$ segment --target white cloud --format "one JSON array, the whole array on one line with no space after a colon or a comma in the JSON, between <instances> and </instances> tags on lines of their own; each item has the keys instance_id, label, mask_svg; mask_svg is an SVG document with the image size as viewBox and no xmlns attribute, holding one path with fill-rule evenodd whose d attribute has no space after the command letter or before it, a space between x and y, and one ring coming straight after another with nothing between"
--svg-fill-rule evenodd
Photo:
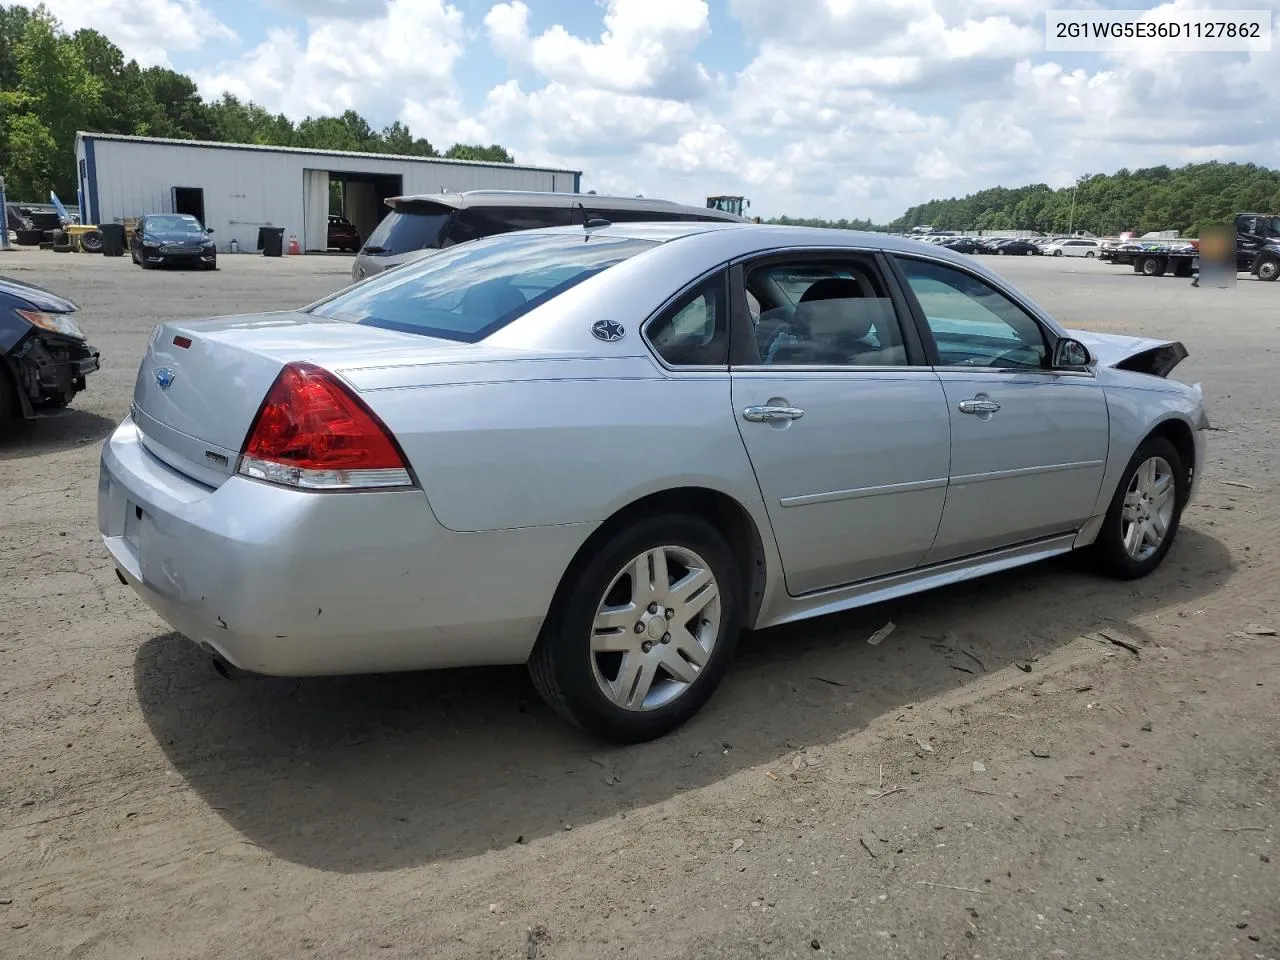
<instances>
[{"instance_id":1,"label":"white cloud","mask_svg":"<svg viewBox=\"0 0 1280 960\"><path fill-rule=\"evenodd\" d=\"M168 55L170 51L192 51L200 49L209 41L236 40L237 34L218 19L197 0L44 0L46 6L69 32L84 28L97 30L111 39L122 51L126 59L137 59L142 66L172 66Z\"/></svg>"},{"instance_id":2,"label":"white cloud","mask_svg":"<svg viewBox=\"0 0 1280 960\"><path fill-rule=\"evenodd\" d=\"M494 5L484 19L493 48L511 61L528 64L548 80L566 86L582 86L624 93L637 93L676 96L705 91L711 79L705 68L691 59L693 49L710 34L709 9L705 0L607 0L602 32L596 41L571 35L562 25L554 25L533 38L528 33L529 9L522 0L513 0Z\"/></svg>"},{"instance_id":3,"label":"white cloud","mask_svg":"<svg viewBox=\"0 0 1280 960\"><path fill-rule=\"evenodd\" d=\"M277 28L269 30L265 41L236 60L219 64L215 69L195 75L203 94L214 97L226 91L297 119L307 115L334 114L353 108L372 117L375 125L401 115L413 116L418 135L444 140L459 128L476 132L478 125L467 128L453 75L454 67L463 52L463 18L457 8L440 0L388 0L379 16L362 20L327 17L311 17L305 38L292 30Z\"/></svg>"},{"instance_id":4,"label":"white cloud","mask_svg":"<svg viewBox=\"0 0 1280 960\"><path fill-rule=\"evenodd\" d=\"M356 108L378 127L397 117L440 146L457 141L502 143L522 161L584 170L583 188L701 202L710 193L744 193L760 215L892 218L913 204L996 185L1069 184L1081 173L1219 158L1272 162L1280 147L1272 118L1280 114L1273 56L1258 54L1169 55L1137 52L1059 57L1044 52L1043 10L1052 7L1153 6L1152 0L595 0L600 21L585 28L546 23L539 0L501 0L471 5L445 0L265 0L271 7L306 17L295 30L273 29L257 46L196 76L206 96L228 90L294 117ZM113 40L160 55L230 34L197 0L50 0L70 24L92 18ZM468 44L485 43L508 64L508 76L479 89L470 86ZM1233 0L1171 0L1177 7L1225 7ZM1276 11L1274 48L1280 50L1280 0L1265 0Z\"/></svg>"}]
</instances>

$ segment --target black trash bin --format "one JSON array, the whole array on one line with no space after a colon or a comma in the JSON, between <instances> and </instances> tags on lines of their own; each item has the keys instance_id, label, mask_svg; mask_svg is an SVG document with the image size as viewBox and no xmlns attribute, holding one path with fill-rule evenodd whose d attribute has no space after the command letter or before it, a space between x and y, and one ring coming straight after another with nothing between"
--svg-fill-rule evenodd
<instances>
[{"instance_id":1,"label":"black trash bin","mask_svg":"<svg viewBox=\"0 0 1280 960\"><path fill-rule=\"evenodd\" d=\"M99 224L98 230L102 238L102 252L104 256L114 257L123 255L125 251L125 230L123 224L117 223Z\"/></svg>"},{"instance_id":2,"label":"black trash bin","mask_svg":"<svg viewBox=\"0 0 1280 960\"><path fill-rule=\"evenodd\" d=\"M284 234L284 228L268 227L260 227L257 246L264 256L273 257L279 257L283 256Z\"/></svg>"}]
</instances>

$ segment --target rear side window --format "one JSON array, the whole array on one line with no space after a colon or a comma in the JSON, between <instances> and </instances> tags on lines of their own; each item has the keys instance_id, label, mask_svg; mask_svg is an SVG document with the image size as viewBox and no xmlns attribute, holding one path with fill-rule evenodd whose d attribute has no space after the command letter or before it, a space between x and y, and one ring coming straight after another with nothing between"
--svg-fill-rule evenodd
<instances>
[{"instance_id":1,"label":"rear side window","mask_svg":"<svg viewBox=\"0 0 1280 960\"><path fill-rule=\"evenodd\" d=\"M572 287L657 244L652 240L598 236L529 234L507 234L449 248L373 278L310 307L307 311L317 316L463 342L477 342Z\"/></svg>"},{"instance_id":2,"label":"rear side window","mask_svg":"<svg viewBox=\"0 0 1280 960\"><path fill-rule=\"evenodd\" d=\"M463 243L483 237L523 230L567 225L571 223L569 207L477 207L465 209L459 212L446 240L450 244Z\"/></svg>"},{"instance_id":3,"label":"rear side window","mask_svg":"<svg viewBox=\"0 0 1280 960\"><path fill-rule=\"evenodd\" d=\"M727 274L721 272L684 295L649 325L644 333L663 360L674 366L725 366L728 358L728 319Z\"/></svg>"},{"instance_id":4,"label":"rear side window","mask_svg":"<svg viewBox=\"0 0 1280 960\"><path fill-rule=\"evenodd\" d=\"M451 212L438 209L426 209L414 210L411 206L390 212L378 225L370 235L363 249L364 253L382 256L392 256L416 250L439 247L442 231L452 216Z\"/></svg>"}]
</instances>

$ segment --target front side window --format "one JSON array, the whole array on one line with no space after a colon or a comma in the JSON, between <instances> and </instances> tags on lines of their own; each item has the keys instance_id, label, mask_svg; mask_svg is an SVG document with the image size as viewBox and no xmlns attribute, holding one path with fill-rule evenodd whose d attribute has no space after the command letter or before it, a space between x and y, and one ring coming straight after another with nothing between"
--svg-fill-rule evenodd
<instances>
[{"instance_id":1,"label":"front side window","mask_svg":"<svg viewBox=\"0 0 1280 960\"><path fill-rule=\"evenodd\" d=\"M728 335L729 330L725 273L719 273L683 296L671 307L651 323L646 330L647 338L665 362L674 366L723 366L727 363Z\"/></svg>"},{"instance_id":2,"label":"front side window","mask_svg":"<svg viewBox=\"0 0 1280 960\"><path fill-rule=\"evenodd\" d=\"M1049 352L1041 327L1031 316L1007 297L973 275L943 264L900 257L898 261L933 336L943 366L1041 369L1047 366Z\"/></svg>"},{"instance_id":3,"label":"front side window","mask_svg":"<svg viewBox=\"0 0 1280 960\"><path fill-rule=\"evenodd\" d=\"M760 363L767 366L900 366L909 363L894 306L882 279L870 260L816 258L761 265L747 270L744 278L752 321Z\"/></svg>"},{"instance_id":4,"label":"front side window","mask_svg":"<svg viewBox=\"0 0 1280 960\"><path fill-rule=\"evenodd\" d=\"M305 311L317 316L463 342L477 342L581 282L655 245L654 241L600 236L525 234L509 234L452 247L377 276L308 307Z\"/></svg>"}]
</instances>

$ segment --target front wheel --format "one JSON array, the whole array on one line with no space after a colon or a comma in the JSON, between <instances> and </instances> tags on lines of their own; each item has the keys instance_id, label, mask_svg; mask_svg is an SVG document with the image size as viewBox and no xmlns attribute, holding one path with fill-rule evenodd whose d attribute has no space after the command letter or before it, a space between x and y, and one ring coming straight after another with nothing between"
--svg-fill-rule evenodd
<instances>
[{"instance_id":1,"label":"front wheel","mask_svg":"<svg viewBox=\"0 0 1280 960\"><path fill-rule=\"evenodd\" d=\"M1259 280L1271 282L1276 280L1280 273L1280 261L1269 259L1258 264L1256 274Z\"/></svg>"},{"instance_id":2,"label":"front wheel","mask_svg":"<svg viewBox=\"0 0 1280 960\"><path fill-rule=\"evenodd\" d=\"M636 743L660 737L686 722L703 706L721 680L733 656L741 626L739 571L732 552L722 535L706 521L690 515L673 514L642 519L612 535L573 566L560 590L528 665L537 690L557 712L587 732L613 742Z\"/></svg>"},{"instance_id":3,"label":"front wheel","mask_svg":"<svg viewBox=\"0 0 1280 960\"><path fill-rule=\"evenodd\" d=\"M1159 566L1173 543L1180 524L1181 513L1189 492L1189 476L1176 447L1164 437L1148 437L1130 460L1114 495L1095 545L1099 566L1104 573L1120 579L1135 579L1146 576Z\"/></svg>"},{"instance_id":4,"label":"front wheel","mask_svg":"<svg viewBox=\"0 0 1280 960\"><path fill-rule=\"evenodd\" d=\"M1053 255L1057 257L1063 256L1063 252L1061 249L1053 250Z\"/></svg>"}]
</instances>

